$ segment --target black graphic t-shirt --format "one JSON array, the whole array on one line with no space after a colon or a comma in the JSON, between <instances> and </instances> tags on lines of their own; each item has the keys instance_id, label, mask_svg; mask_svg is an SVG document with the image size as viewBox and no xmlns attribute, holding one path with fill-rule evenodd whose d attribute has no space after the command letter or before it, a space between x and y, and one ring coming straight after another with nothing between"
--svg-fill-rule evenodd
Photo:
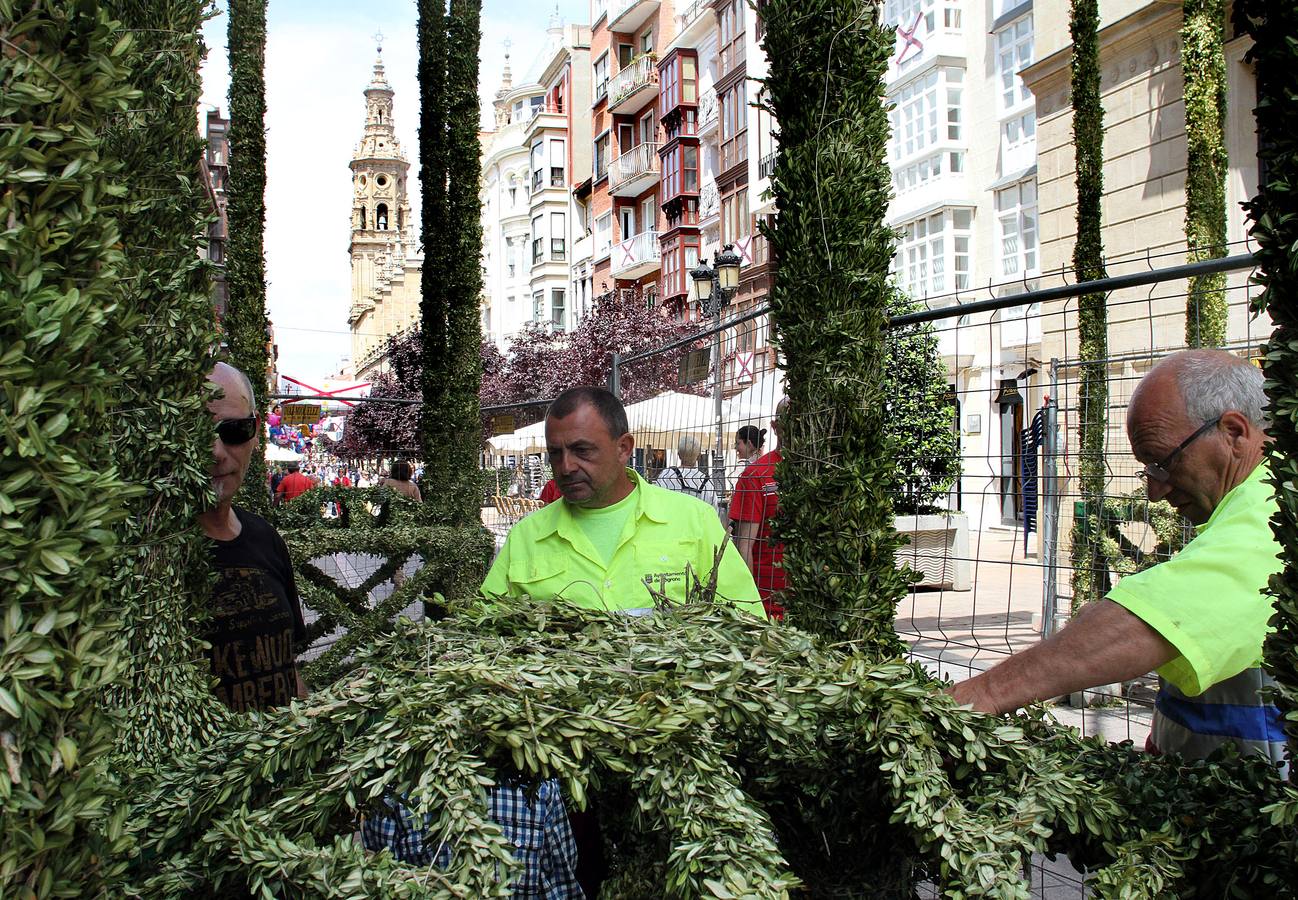
<instances>
[{"instance_id":1,"label":"black graphic t-shirt","mask_svg":"<svg viewBox=\"0 0 1298 900\"><path fill-rule=\"evenodd\" d=\"M271 709L287 705L297 693L297 673L294 642L305 637L305 626L287 547L281 537L267 521L249 511L234 508L243 530L235 540L209 542L217 579L212 596L211 615L205 636L218 697L231 708L241 711Z\"/></svg>"}]
</instances>

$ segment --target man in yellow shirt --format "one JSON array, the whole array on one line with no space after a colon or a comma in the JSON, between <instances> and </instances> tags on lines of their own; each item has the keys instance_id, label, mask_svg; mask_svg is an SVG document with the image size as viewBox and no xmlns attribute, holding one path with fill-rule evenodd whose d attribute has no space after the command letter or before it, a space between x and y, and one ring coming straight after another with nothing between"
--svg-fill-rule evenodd
<instances>
[{"instance_id":1,"label":"man in yellow shirt","mask_svg":"<svg viewBox=\"0 0 1298 900\"><path fill-rule=\"evenodd\" d=\"M1268 520L1277 508L1263 462L1266 440L1262 373L1248 362L1220 350L1191 350L1170 355L1151 370L1132 395L1126 424L1134 456L1142 462L1150 500L1166 500L1199 529L1196 537L1172 559L1120 580L1103 600L1091 605L1055 636L952 688L956 700L987 712L1001 712L1097 685L1125 681L1157 669L1160 679L1149 749L1200 759L1225 742L1280 762L1286 744L1278 711L1265 692L1271 680L1260 663L1273 602L1266 592L1269 576L1280 571L1279 550Z\"/></svg>"},{"instance_id":2,"label":"man in yellow shirt","mask_svg":"<svg viewBox=\"0 0 1298 900\"><path fill-rule=\"evenodd\" d=\"M576 387L563 392L547 410L546 435L549 461L563 499L527 516L512 528L481 589L486 596L528 596L541 600L560 599L582 606L638 614L652 611L659 594L676 603L686 601L688 584L709 581L718 550L725 544L717 574L716 599L765 616L754 581L711 506L693 497L654 486L626 467L635 446L624 407L614 395L598 387Z\"/></svg>"}]
</instances>

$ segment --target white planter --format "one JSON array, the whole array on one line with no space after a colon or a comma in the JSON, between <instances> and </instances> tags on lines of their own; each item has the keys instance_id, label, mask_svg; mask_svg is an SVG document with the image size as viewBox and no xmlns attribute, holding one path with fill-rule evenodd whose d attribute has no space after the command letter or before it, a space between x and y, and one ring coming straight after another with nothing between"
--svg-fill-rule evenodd
<instances>
[{"instance_id":1,"label":"white planter","mask_svg":"<svg viewBox=\"0 0 1298 900\"><path fill-rule=\"evenodd\" d=\"M897 516L895 522L896 531L908 538L910 542L897 550L897 563L918 571L922 577L917 586L946 588L951 590L966 591L971 589L968 517L963 514L953 513L912 516Z\"/></svg>"}]
</instances>

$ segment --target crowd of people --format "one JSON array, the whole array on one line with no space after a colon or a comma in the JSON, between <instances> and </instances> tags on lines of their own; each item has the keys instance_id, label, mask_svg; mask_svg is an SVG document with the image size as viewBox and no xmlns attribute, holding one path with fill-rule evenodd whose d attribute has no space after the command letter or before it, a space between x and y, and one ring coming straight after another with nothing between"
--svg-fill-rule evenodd
<instances>
[{"instance_id":1,"label":"crowd of people","mask_svg":"<svg viewBox=\"0 0 1298 900\"><path fill-rule=\"evenodd\" d=\"M1222 351L1188 351L1170 356L1148 373L1131 398L1127 433L1153 500L1165 499L1200 530L1198 536L1173 559L1121 580L1106 597L1049 639L950 689L957 701L989 715L1156 670L1161 678L1148 750L1200 759L1226 743L1283 763L1284 733L1260 659L1271 606L1266 580L1281 569L1268 519L1276 508L1263 462L1266 424L1261 372L1248 363ZM735 443L744 466L724 507L698 465L698 443L682 439L678 462L651 484L629 466L636 445L622 403L603 388L579 387L563 392L546 411L545 429L552 502L512 526L481 587L483 597L525 597L641 616L697 598L696 584L716 567L715 600L757 617L781 619L786 588L782 546L771 538L771 524L778 519L781 427L797 412L782 403L770 428L776 447L766 451L766 429L741 429ZM252 386L241 373L222 363L210 376L224 394L209 404L215 427L212 476L217 501L199 522L211 545L217 581L206 635L217 694L235 709L273 709L306 694L291 648L303 633L303 617L285 544L268 522L231 504L260 431ZM490 814L514 845L524 871L513 887L515 897L574 898L597 896L605 873L597 809L581 814L566 809L558 782L548 781L534 792L502 784L490 789ZM455 848L439 842L410 811L411 798L391 796L361 824L364 844L413 865L448 866ZM286 496L331 473L288 471L275 489ZM385 480L418 500L417 473L399 463ZM333 477L359 483L366 473L334 471Z\"/></svg>"},{"instance_id":2,"label":"crowd of people","mask_svg":"<svg viewBox=\"0 0 1298 900\"><path fill-rule=\"evenodd\" d=\"M417 482L422 473L422 466L417 467L405 460L398 460L392 463L387 475L380 474L375 466L367 464L352 467L341 463L303 464L293 461L282 464L268 473L270 495L276 504L291 501L314 487L324 486L364 488L386 486L405 496L418 501L422 500Z\"/></svg>"}]
</instances>

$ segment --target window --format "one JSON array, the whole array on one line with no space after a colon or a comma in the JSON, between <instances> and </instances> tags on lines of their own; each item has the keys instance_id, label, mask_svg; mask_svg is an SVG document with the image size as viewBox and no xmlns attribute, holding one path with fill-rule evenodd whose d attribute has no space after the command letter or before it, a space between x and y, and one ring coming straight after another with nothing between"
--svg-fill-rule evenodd
<instances>
[{"instance_id":1,"label":"window","mask_svg":"<svg viewBox=\"0 0 1298 900\"><path fill-rule=\"evenodd\" d=\"M532 263L534 266L543 261L543 236L541 232L542 226L542 216L537 216L532 219L531 238L532 236Z\"/></svg>"},{"instance_id":2,"label":"window","mask_svg":"<svg viewBox=\"0 0 1298 900\"><path fill-rule=\"evenodd\" d=\"M890 156L895 192L901 194L924 185L946 173L960 173L964 167L963 68L945 67L908 82L892 94Z\"/></svg>"},{"instance_id":3,"label":"window","mask_svg":"<svg viewBox=\"0 0 1298 900\"><path fill-rule=\"evenodd\" d=\"M617 46L618 70L620 71L631 66L635 56L633 45L628 43L619 43Z\"/></svg>"},{"instance_id":4,"label":"window","mask_svg":"<svg viewBox=\"0 0 1298 900\"><path fill-rule=\"evenodd\" d=\"M551 323L555 331L566 331L566 293L564 288L551 289Z\"/></svg>"},{"instance_id":5,"label":"window","mask_svg":"<svg viewBox=\"0 0 1298 900\"><path fill-rule=\"evenodd\" d=\"M664 203L683 194L696 194L699 189L699 146L677 144L662 159L662 198Z\"/></svg>"},{"instance_id":6,"label":"window","mask_svg":"<svg viewBox=\"0 0 1298 900\"><path fill-rule=\"evenodd\" d=\"M388 220L388 209L386 204L379 203L376 208L376 213L375 217L377 230L387 230Z\"/></svg>"},{"instance_id":7,"label":"window","mask_svg":"<svg viewBox=\"0 0 1298 900\"><path fill-rule=\"evenodd\" d=\"M698 265L699 257L699 241L697 237L685 237L672 240L664 244L662 252L662 295L664 300L671 298L688 295L690 287L690 270Z\"/></svg>"},{"instance_id":8,"label":"window","mask_svg":"<svg viewBox=\"0 0 1298 900\"><path fill-rule=\"evenodd\" d=\"M367 214L367 208L362 205L359 210L359 230L366 230Z\"/></svg>"},{"instance_id":9,"label":"window","mask_svg":"<svg viewBox=\"0 0 1298 900\"><path fill-rule=\"evenodd\" d=\"M491 307L488 305L482 308L481 315L481 330L485 333L491 332Z\"/></svg>"},{"instance_id":10,"label":"window","mask_svg":"<svg viewBox=\"0 0 1298 900\"><path fill-rule=\"evenodd\" d=\"M549 146L550 187L564 187L566 183L565 171L566 161L566 147L563 139L550 139Z\"/></svg>"},{"instance_id":11,"label":"window","mask_svg":"<svg viewBox=\"0 0 1298 900\"><path fill-rule=\"evenodd\" d=\"M512 237L506 237L506 246L505 255L507 263L507 267L508 277L513 279L516 275L515 239Z\"/></svg>"},{"instance_id":12,"label":"window","mask_svg":"<svg viewBox=\"0 0 1298 900\"><path fill-rule=\"evenodd\" d=\"M731 194L723 197L721 203L721 239L723 244L731 243L752 233L752 225L749 215L747 186Z\"/></svg>"},{"instance_id":13,"label":"window","mask_svg":"<svg viewBox=\"0 0 1298 900\"><path fill-rule=\"evenodd\" d=\"M1032 94L1017 73L1032 63L1033 57L1033 16L1029 14L997 32L995 36L997 69L999 80L1000 110L1005 113L1032 101Z\"/></svg>"},{"instance_id":14,"label":"window","mask_svg":"<svg viewBox=\"0 0 1298 900\"><path fill-rule=\"evenodd\" d=\"M684 56L680 58L681 76L681 100L686 103L697 103L697 84L698 80L697 69L697 59L693 56Z\"/></svg>"},{"instance_id":15,"label":"window","mask_svg":"<svg viewBox=\"0 0 1298 900\"><path fill-rule=\"evenodd\" d=\"M594 176L597 181L606 176L609 163L609 136L606 132L595 139L593 161Z\"/></svg>"},{"instance_id":16,"label":"window","mask_svg":"<svg viewBox=\"0 0 1298 900\"><path fill-rule=\"evenodd\" d=\"M595 221L593 249L593 257L597 259L607 256L610 252L612 240L612 213L610 212L598 217Z\"/></svg>"},{"instance_id":17,"label":"window","mask_svg":"<svg viewBox=\"0 0 1298 900\"><path fill-rule=\"evenodd\" d=\"M640 45L639 49L641 54L649 54L653 52L654 48L654 39L652 28L647 30L640 36Z\"/></svg>"},{"instance_id":18,"label":"window","mask_svg":"<svg viewBox=\"0 0 1298 900\"><path fill-rule=\"evenodd\" d=\"M1002 124L1001 129L1002 151L1012 151L1024 146L1027 142L1035 140L1035 109L1030 109L1009 119Z\"/></svg>"},{"instance_id":19,"label":"window","mask_svg":"<svg viewBox=\"0 0 1298 900\"><path fill-rule=\"evenodd\" d=\"M721 95L721 137L720 168L723 172L746 161L747 139L747 124L746 83L742 80Z\"/></svg>"},{"instance_id":20,"label":"window","mask_svg":"<svg viewBox=\"0 0 1298 900\"><path fill-rule=\"evenodd\" d=\"M913 298L922 298L970 288L971 274L971 237L972 211L967 209L947 209L905 224L901 227L902 235L892 266L899 287Z\"/></svg>"},{"instance_id":21,"label":"window","mask_svg":"<svg viewBox=\"0 0 1298 900\"><path fill-rule=\"evenodd\" d=\"M553 261L564 261L566 257L566 237L565 216L564 212L551 212L550 217L550 256Z\"/></svg>"},{"instance_id":22,"label":"window","mask_svg":"<svg viewBox=\"0 0 1298 900\"><path fill-rule=\"evenodd\" d=\"M1037 269L1037 208L1036 185L1034 180L1028 180L996 192L996 207L998 219L999 238L1000 274L1007 276L1034 273Z\"/></svg>"},{"instance_id":23,"label":"window","mask_svg":"<svg viewBox=\"0 0 1298 900\"><path fill-rule=\"evenodd\" d=\"M532 178L532 191L535 192L541 190L544 184L544 144L539 141L532 145L530 154Z\"/></svg>"},{"instance_id":24,"label":"window","mask_svg":"<svg viewBox=\"0 0 1298 900\"><path fill-rule=\"evenodd\" d=\"M533 307L532 320L539 323L546 320L543 318L544 308L544 291L537 291L533 293Z\"/></svg>"},{"instance_id":25,"label":"window","mask_svg":"<svg viewBox=\"0 0 1298 900\"><path fill-rule=\"evenodd\" d=\"M665 115L683 104L693 106L698 103L697 75L698 63L693 51L675 53L660 67L660 109ZM687 131L681 128L679 123L666 122L669 129L675 133L695 134L693 124L696 110L685 110L678 113L682 118L688 114L690 126Z\"/></svg>"},{"instance_id":26,"label":"window","mask_svg":"<svg viewBox=\"0 0 1298 900\"><path fill-rule=\"evenodd\" d=\"M608 67L609 63L607 51L594 62L593 70L594 99L596 103L606 96L609 76Z\"/></svg>"},{"instance_id":27,"label":"window","mask_svg":"<svg viewBox=\"0 0 1298 900\"><path fill-rule=\"evenodd\" d=\"M745 10L748 0L727 0L718 8L719 38L718 44L721 59L720 70L722 74L732 71L745 61Z\"/></svg>"}]
</instances>

